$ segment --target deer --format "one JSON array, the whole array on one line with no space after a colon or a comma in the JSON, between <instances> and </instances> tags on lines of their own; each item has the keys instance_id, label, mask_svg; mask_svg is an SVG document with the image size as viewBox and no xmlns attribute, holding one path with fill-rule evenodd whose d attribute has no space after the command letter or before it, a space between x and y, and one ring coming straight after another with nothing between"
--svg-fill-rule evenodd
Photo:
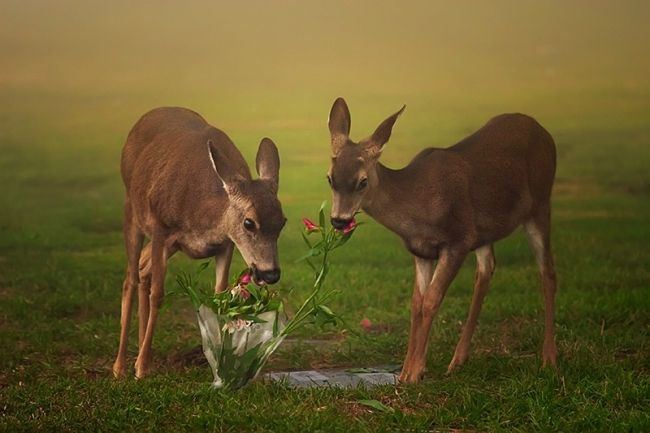
<instances>
[{"instance_id":1,"label":"deer","mask_svg":"<svg viewBox=\"0 0 650 433\"><path fill-rule=\"evenodd\" d=\"M551 247L551 194L556 168L556 153L554 139L535 119L523 114L503 114L493 118L477 131L448 148L426 148L401 169L391 169L378 162L383 150L390 137L397 118L404 112L405 106L384 120L369 137L357 142L350 140L351 116L344 98L337 98L331 109L328 122L332 154L327 178L332 192L331 223L337 230L345 227L360 210L400 237L415 261L415 281L411 302L410 328L407 352L399 378L402 383L418 383L424 375L431 325L451 284L468 254L473 251L476 257L475 281L469 312L447 372L451 372L468 360L471 339L477 325L479 313L496 265L493 244L509 235L521 225L524 229L535 256L541 280L544 304L543 366L555 367L557 352L554 334L554 300L557 286Z\"/></svg>"},{"instance_id":2,"label":"deer","mask_svg":"<svg viewBox=\"0 0 650 433\"><path fill-rule=\"evenodd\" d=\"M256 157L256 167L259 178L253 180L245 159L230 138L222 131L209 124L196 112L180 107L161 107L149 111L138 120L128 135L121 155L121 173L125 188L123 228L127 260L126 275L122 288L119 348L112 372L117 379L125 375L127 348L134 291L138 291L139 346L135 367L135 377L141 379L150 373L152 359L151 350L154 330L164 295L164 282L169 258L179 250L195 260L214 257L216 281L214 291L220 292L226 289L233 252L236 246L249 268L256 284L274 284L280 279L281 272L279 264L277 243L280 233L286 222L278 196L280 158L276 146L270 138L261 139ZM143 248L145 237L150 241Z\"/></svg>"}]
</instances>

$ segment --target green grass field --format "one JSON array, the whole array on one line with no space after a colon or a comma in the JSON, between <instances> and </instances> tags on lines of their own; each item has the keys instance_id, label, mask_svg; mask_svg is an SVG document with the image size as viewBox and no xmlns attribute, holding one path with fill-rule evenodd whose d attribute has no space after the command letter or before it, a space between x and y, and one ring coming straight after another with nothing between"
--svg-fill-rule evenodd
<instances>
[{"instance_id":1,"label":"green grass field","mask_svg":"<svg viewBox=\"0 0 650 433\"><path fill-rule=\"evenodd\" d=\"M645 2L529 5L509 4L454 6L424 1L401 6L388 2L336 2L317 6L299 2L148 4L64 2L3 2L0 6L0 298L0 431L389 431L650 431L650 95L649 8ZM542 303L532 254L521 232L496 245L497 267L473 343L473 356L459 372L445 376L471 298L474 260L471 256L450 289L432 330L426 378L420 385L348 390L320 389L297 391L258 382L234 394L209 390L210 370L185 356L201 342L189 300L176 296L167 297L154 342L155 374L145 380L114 381L109 373L118 343L120 294L125 265L121 228L123 190L119 174L119 154L128 130L142 113L158 105L181 105L193 108L230 135L251 164L261 136L271 136L278 145L282 159L280 196L289 221L281 238L282 290L296 289L287 304L294 308L309 288L310 270L293 261L303 253L300 218L315 215L321 200L330 199L325 175L330 154L326 119L333 99L345 95L352 112L352 138L363 138L388 114L407 104L382 159L388 166L400 167L424 146L449 146L500 112L519 111L534 115L557 139L558 171L554 192L553 239L558 276L557 315L558 371L541 370ZM413 262L396 237L362 214L363 225L346 248L337 252L327 284L341 290L332 307L354 327L367 316L376 330L361 337L341 330L309 331L309 338L328 340L323 345L287 344L272 358L267 370L400 364L406 351ZM174 276L199 264L179 254L171 260L166 289L174 289ZM391 409L384 413L359 404L360 399L376 399ZM131 363L135 361L137 336L132 332ZM238 256L232 270L242 268Z\"/></svg>"}]
</instances>

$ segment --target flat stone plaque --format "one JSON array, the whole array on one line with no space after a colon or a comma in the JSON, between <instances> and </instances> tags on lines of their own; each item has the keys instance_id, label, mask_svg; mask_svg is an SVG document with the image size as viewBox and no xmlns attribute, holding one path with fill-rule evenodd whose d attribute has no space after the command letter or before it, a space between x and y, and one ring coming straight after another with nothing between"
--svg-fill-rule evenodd
<instances>
[{"instance_id":1,"label":"flat stone plaque","mask_svg":"<svg viewBox=\"0 0 650 433\"><path fill-rule=\"evenodd\" d=\"M398 381L398 375L394 373L395 368L365 368L342 370L313 370L269 373L265 375L265 379L275 382L280 382L294 388L323 387L328 387L351 388L360 386L370 387L380 385L395 385Z\"/></svg>"}]
</instances>

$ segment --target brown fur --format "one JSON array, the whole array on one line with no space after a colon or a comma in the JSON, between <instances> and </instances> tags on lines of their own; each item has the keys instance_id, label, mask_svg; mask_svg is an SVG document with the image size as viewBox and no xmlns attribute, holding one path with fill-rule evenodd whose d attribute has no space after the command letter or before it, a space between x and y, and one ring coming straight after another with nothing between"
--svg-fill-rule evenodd
<instances>
[{"instance_id":1,"label":"brown fur","mask_svg":"<svg viewBox=\"0 0 650 433\"><path fill-rule=\"evenodd\" d=\"M133 127L123 148L121 170L126 190L124 228L128 265L123 289L120 346L113 370L116 377L123 376L126 370L126 351L133 293L137 287L139 295L139 352L136 364L136 377L144 377L150 369L152 340L159 307L162 302L167 259L179 250L194 258L216 257L216 291L225 290L234 246L238 248L248 265L254 269L254 276L257 281L279 278L277 239L286 220L277 197L279 164L277 149L271 140L265 137L260 144L256 164L260 179L253 180L244 158L226 134L210 125L197 113L183 108L170 107L155 109L145 114ZM254 221L254 230L246 229L243 225L245 218ZM151 241L142 249L145 235Z\"/></svg>"},{"instance_id":2,"label":"brown fur","mask_svg":"<svg viewBox=\"0 0 650 433\"><path fill-rule=\"evenodd\" d=\"M537 259L545 295L545 337L543 354L544 364L555 364L556 352L553 331L555 276L550 247L550 201L556 163L555 144L549 133L532 118L521 114L505 114L495 117L475 133L446 149L424 149L404 169L392 170L378 162L382 148L390 137L392 127L404 108L385 120L370 137L356 144L349 139L350 115L345 100L338 98L332 108L329 122L333 153L329 177L333 192L332 220L335 225L344 225L360 208L401 237L407 249L414 255L416 264L416 282L412 302L411 330L408 351L401 376L402 381L415 382L422 378L431 322L441 303L448 287L469 252L475 250L477 257L477 272L473 299L468 318L449 370L463 363L468 357L469 345L495 263L492 244L507 236L521 225L526 229Z\"/></svg>"}]
</instances>

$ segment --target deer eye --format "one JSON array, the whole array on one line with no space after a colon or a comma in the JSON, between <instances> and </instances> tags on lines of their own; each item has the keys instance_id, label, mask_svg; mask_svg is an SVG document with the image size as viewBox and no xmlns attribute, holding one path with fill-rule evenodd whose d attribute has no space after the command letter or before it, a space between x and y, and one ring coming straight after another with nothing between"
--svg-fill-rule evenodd
<instances>
[{"instance_id":1,"label":"deer eye","mask_svg":"<svg viewBox=\"0 0 650 433\"><path fill-rule=\"evenodd\" d=\"M256 227L256 225L254 221L248 218L246 218L243 224L245 229L249 231L254 231Z\"/></svg>"},{"instance_id":2,"label":"deer eye","mask_svg":"<svg viewBox=\"0 0 650 433\"><path fill-rule=\"evenodd\" d=\"M363 178L359 183L357 188L358 190L362 190L366 188L368 184L368 180L367 178Z\"/></svg>"}]
</instances>

